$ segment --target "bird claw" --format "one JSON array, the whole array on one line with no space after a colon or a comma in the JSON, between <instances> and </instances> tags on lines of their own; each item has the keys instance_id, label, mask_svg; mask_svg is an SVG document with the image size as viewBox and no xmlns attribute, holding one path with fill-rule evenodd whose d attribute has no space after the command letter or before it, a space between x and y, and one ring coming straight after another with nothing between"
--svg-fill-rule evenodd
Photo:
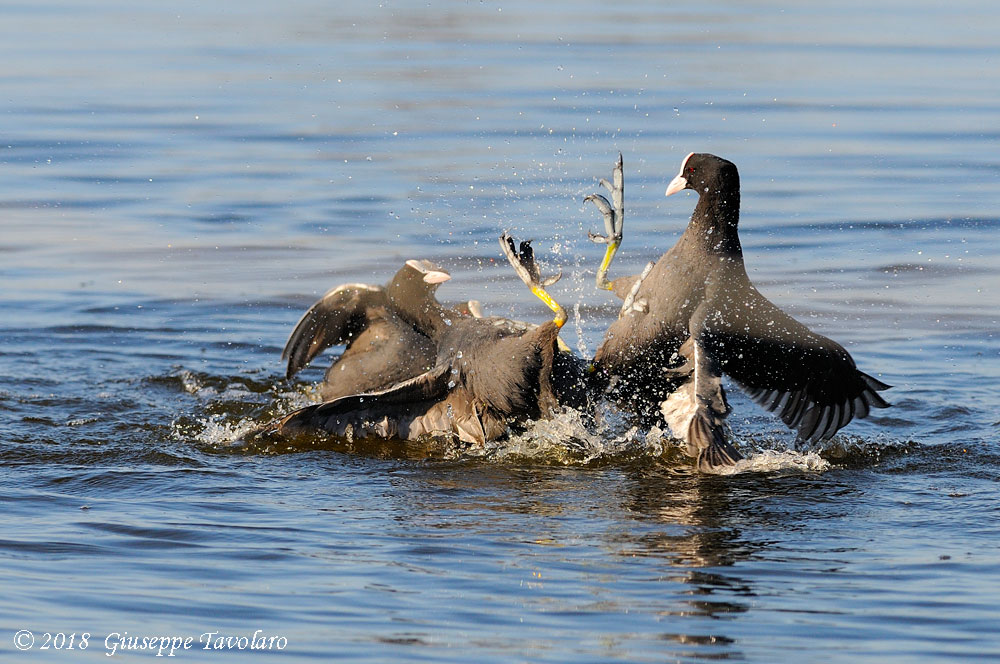
<instances>
[{"instance_id":1,"label":"bird claw","mask_svg":"<svg viewBox=\"0 0 1000 664\"><path fill-rule=\"evenodd\" d=\"M533 256L533 251L530 245L530 241L524 241L520 243L520 248L516 247L514 240L506 231L499 238L501 249L520 279L531 288L538 283L539 274Z\"/></svg>"},{"instance_id":2,"label":"bird claw","mask_svg":"<svg viewBox=\"0 0 1000 664\"><path fill-rule=\"evenodd\" d=\"M540 275L538 266L534 258L534 254L530 240L521 241L515 249L515 241L507 232L500 236L500 244L504 254L524 283L532 288L549 286L554 284L562 278L563 274L560 268L559 273L543 280Z\"/></svg>"},{"instance_id":3,"label":"bird claw","mask_svg":"<svg viewBox=\"0 0 1000 664\"><path fill-rule=\"evenodd\" d=\"M636 298L639 289L645 279L649 274L654 266L654 262L649 262L645 267L632 287L624 299L623 304L620 310L619 318L624 317L628 312L635 311L641 313L648 313L649 306L647 298Z\"/></svg>"},{"instance_id":4,"label":"bird claw","mask_svg":"<svg viewBox=\"0 0 1000 664\"><path fill-rule=\"evenodd\" d=\"M622 238L624 215L624 191L623 158L621 152L613 172L613 183L603 178L599 182L611 195L611 201L601 194L593 194L586 196L583 201L592 201L603 214L607 233L606 241L612 239L620 243ZM590 233L592 239L599 236Z\"/></svg>"},{"instance_id":5,"label":"bird claw","mask_svg":"<svg viewBox=\"0 0 1000 664\"><path fill-rule=\"evenodd\" d=\"M555 275L544 280L541 284L543 287L547 287L553 285L559 281L563 277L563 272L560 267L559 273Z\"/></svg>"},{"instance_id":6,"label":"bird claw","mask_svg":"<svg viewBox=\"0 0 1000 664\"><path fill-rule=\"evenodd\" d=\"M596 244L609 244L612 240L607 236L594 233L592 231L588 231L588 239L592 242Z\"/></svg>"},{"instance_id":7,"label":"bird claw","mask_svg":"<svg viewBox=\"0 0 1000 664\"><path fill-rule=\"evenodd\" d=\"M591 201L600 210L604 217L604 222L606 235L601 235L588 231L588 238L593 242L600 244L610 244L614 242L620 243L622 238L622 225L623 210L618 210L612 207L611 202L607 198L600 194L591 194L584 198L584 202ZM602 184L607 184L607 180L601 180Z\"/></svg>"},{"instance_id":8,"label":"bird claw","mask_svg":"<svg viewBox=\"0 0 1000 664\"><path fill-rule=\"evenodd\" d=\"M504 232L499 239L500 245L503 252L519 277L532 291L540 299L556 313L555 321L560 328L566 321L566 313L558 303L545 291L545 287L555 284L562 276L562 270L557 274L544 280L541 279L530 241L523 241L516 247L514 240L508 233Z\"/></svg>"},{"instance_id":9,"label":"bird claw","mask_svg":"<svg viewBox=\"0 0 1000 664\"><path fill-rule=\"evenodd\" d=\"M615 254L623 239L624 211L624 191L623 158L620 152L619 157L614 169L612 182L602 178L598 183L611 193L611 201L601 194L597 193L586 196L584 202L590 201L603 213L606 234L602 235L588 231L589 240L597 244L603 244L607 246L605 256L598 270L596 277L596 284L599 289L611 291L612 285L607 279L606 275Z\"/></svg>"}]
</instances>

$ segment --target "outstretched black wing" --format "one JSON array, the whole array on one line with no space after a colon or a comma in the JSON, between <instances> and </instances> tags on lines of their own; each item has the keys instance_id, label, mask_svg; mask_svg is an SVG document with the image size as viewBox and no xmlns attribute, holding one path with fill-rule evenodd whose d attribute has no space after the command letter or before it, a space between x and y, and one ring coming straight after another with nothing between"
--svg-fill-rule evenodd
<instances>
[{"instance_id":1,"label":"outstretched black wing","mask_svg":"<svg viewBox=\"0 0 1000 664\"><path fill-rule=\"evenodd\" d=\"M329 291L302 316L287 341L282 354L282 359L288 359L286 377L291 378L321 352L334 345L344 344L361 332L368 323L371 310L380 306L384 309L387 299L383 288L364 284L343 284Z\"/></svg>"},{"instance_id":2,"label":"outstretched black wing","mask_svg":"<svg viewBox=\"0 0 1000 664\"><path fill-rule=\"evenodd\" d=\"M866 417L872 408L885 408L889 405L877 392L890 388L886 384L858 370L851 355L836 342L812 331L780 310L752 287L744 302L721 308L705 320L699 341L723 373L727 374L755 401L767 410L776 413L786 425L796 430L800 439L809 442L828 439L853 419Z\"/></svg>"}]
</instances>

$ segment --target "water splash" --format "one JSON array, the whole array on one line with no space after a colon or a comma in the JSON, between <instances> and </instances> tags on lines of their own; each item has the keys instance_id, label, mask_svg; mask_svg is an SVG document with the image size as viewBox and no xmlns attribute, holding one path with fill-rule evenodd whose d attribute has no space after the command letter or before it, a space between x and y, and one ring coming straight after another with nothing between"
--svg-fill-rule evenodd
<instances>
[{"instance_id":1,"label":"water splash","mask_svg":"<svg viewBox=\"0 0 1000 664\"><path fill-rule=\"evenodd\" d=\"M470 450L465 455L503 462L511 461L583 466L640 462L671 466L690 466L693 462L686 454L681 443L656 426L646 429L629 425L625 419L612 412L603 413L598 424L582 413L566 408L549 419L534 421L522 432L489 444L481 450ZM809 472L825 472L834 466L816 450L799 451L788 449L760 448L759 441L745 444L737 439L747 457L730 468L721 469L718 474L765 473L784 471Z\"/></svg>"},{"instance_id":2,"label":"water splash","mask_svg":"<svg viewBox=\"0 0 1000 664\"><path fill-rule=\"evenodd\" d=\"M641 435L636 427L616 431L617 427L606 423L596 426L589 416L570 408L564 408L549 418L529 422L525 429L502 440L490 442L480 450L469 451L470 456L477 455L496 461L506 461L521 460L569 465L586 465L601 459L639 454L657 456L659 449L650 449L645 436Z\"/></svg>"},{"instance_id":3,"label":"water splash","mask_svg":"<svg viewBox=\"0 0 1000 664\"><path fill-rule=\"evenodd\" d=\"M177 417L170 426L172 439L219 453L276 454L322 449L361 454L416 459L440 459L577 466L629 465L633 464L688 468L693 464L680 443L658 427L640 428L610 405L599 407L593 415L565 407L548 418L530 422L504 438L478 447L447 440L411 442L388 440L341 440L325 434L305 435L280 443L247 441L251 434L274 419L318 400L314 387L275 385L273 381L214 376L182 369L161 380L195 398L194 411ZM734 441L746 458L732 467L718 470L720 475L784 472L822 473L836 467L870 466L910 451L917 444L885 437L872 439L844 435L802 450L790 449L790 441L780 436L735 432Z\"/></svg>"},{"instance_id":4,"label":"water splash","mask_svg":"<svg viewBox=\"0 0 1000 664\"><path fill-rule=\"evenodd\" d=\"M172 435L178 440L192 440L202 445L216 449L244 447L243 439L261 426L261 422L251 418L241 418L234 420L224 415L212 415L207 417L200 417L188 422L178 421L173 422L171 428Z\"/></svg>"},{"instance_id":5,"label":"water splash","mask_svg":"<svg viewBox=\"0 0 1000 664\"><path fill-rule=\"evenodd\" d=\"M583 320L581 313L581 304L579 300L574 303L573 309L574 315L574 328L577 334L577 350L581 357L588 358L592 357L586 344Z\"/></svg>"},{"instance_id":6,"label":"water splash","mask_svg":"<svg viewBox=\"0 0 1000 664\"><path fill-rule=\"evenodd\" d=\"M191 444L215 451L254 450L247 447L245 440L250 434L277 417L317 401L315 387L291 386L269 380L256 380L246 377L222 377L182 369L168 376L150 380L178 388L195 399L194 409L177 416L170 424L171 437L176 441Z\"/></svg>"},{"instance_id":7,"label":"water splash","mask_svg":"<svg viewBox=\"0 0 1000 664\"><path fill-rule=\"evenodd\" d=\"M753 454L737 462L735 466L720 469L717 474L724 475L733 475L745 473L767 473L783 471L818 472L825 472L832 467L831 463L814 451L801 452L793 450L765 450Z\"/></svg>"}]
</instances>

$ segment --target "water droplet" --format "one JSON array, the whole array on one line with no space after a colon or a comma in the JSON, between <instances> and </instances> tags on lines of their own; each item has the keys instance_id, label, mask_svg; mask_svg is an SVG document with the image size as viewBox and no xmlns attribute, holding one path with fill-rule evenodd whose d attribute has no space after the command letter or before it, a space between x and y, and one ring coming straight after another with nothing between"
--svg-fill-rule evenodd
<instances>
[{"instance_id":1,"label":"water droplet","mask_svg":"<svg viewBox=\"0 0 1000 664\"><path fill-rule=\"evenodd\" d=\"M449 389L451 389L455 387L456 383L454 380L450 380L447 385Z\"/></svg>"},{"instance_id":2,"label":"water droplet","mask_svg":"<svg viewBox=\"0 0 1000 664\"><path fill-rule=\"evenodd\" d=\"M458 351L456 354L456 356L459 360L460 359L463 357L463 353L462 351Z\"/></svg>"}]
</instances>

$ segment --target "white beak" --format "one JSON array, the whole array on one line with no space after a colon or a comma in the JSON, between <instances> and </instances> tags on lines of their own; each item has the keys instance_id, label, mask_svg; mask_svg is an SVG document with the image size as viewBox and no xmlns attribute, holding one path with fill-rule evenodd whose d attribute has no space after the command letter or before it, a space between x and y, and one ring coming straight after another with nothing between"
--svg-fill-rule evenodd
<instances>
[{"instance_id":1,"label":"white beak","mask_svg":"<svg viewBox=\"0 0 1000 664\"><path fill-rule=\"evenodd\" d=\"M411 259L406 261L406 264L423 275L422 279L429 284L439 284L444 282L450 280L451 276L446 272L435 269L436 267L432 261Z\"/></svg>"},{"instance_id":2,"label":"white beak","mask_svg":"<svg viewBox=\"0 0 1000 664\"><path fill-rule=\"evenodd\" d=\"M679 173L668 185L665 195L669 196L686 188L688 184L687 180L683 175L685 167L689 159L693 156L694 152L690 152L683 160Z\"/></svg>"},{"instance_id":3,"label":"white beak","mask_svg":"<svg viewBox=\"0 0 1000 664\"><path fill-rule=\"evenodd\" d=\"M430 271L423 275L423 281L429 284L439 284L451 279L451 277L448 273L441 271Z\"/></svg>"},{"instance_id":4,"label":"white beak","mask_svg":"<svg viewBox=\"0 0 1000 664\"><path fill-rule=\"evenodd\" d=\"M668 185L665 195L669 196L678 192L686 188L688 183L686 179L681 175L679 174Z\"/></svg>"}]
</instances>

